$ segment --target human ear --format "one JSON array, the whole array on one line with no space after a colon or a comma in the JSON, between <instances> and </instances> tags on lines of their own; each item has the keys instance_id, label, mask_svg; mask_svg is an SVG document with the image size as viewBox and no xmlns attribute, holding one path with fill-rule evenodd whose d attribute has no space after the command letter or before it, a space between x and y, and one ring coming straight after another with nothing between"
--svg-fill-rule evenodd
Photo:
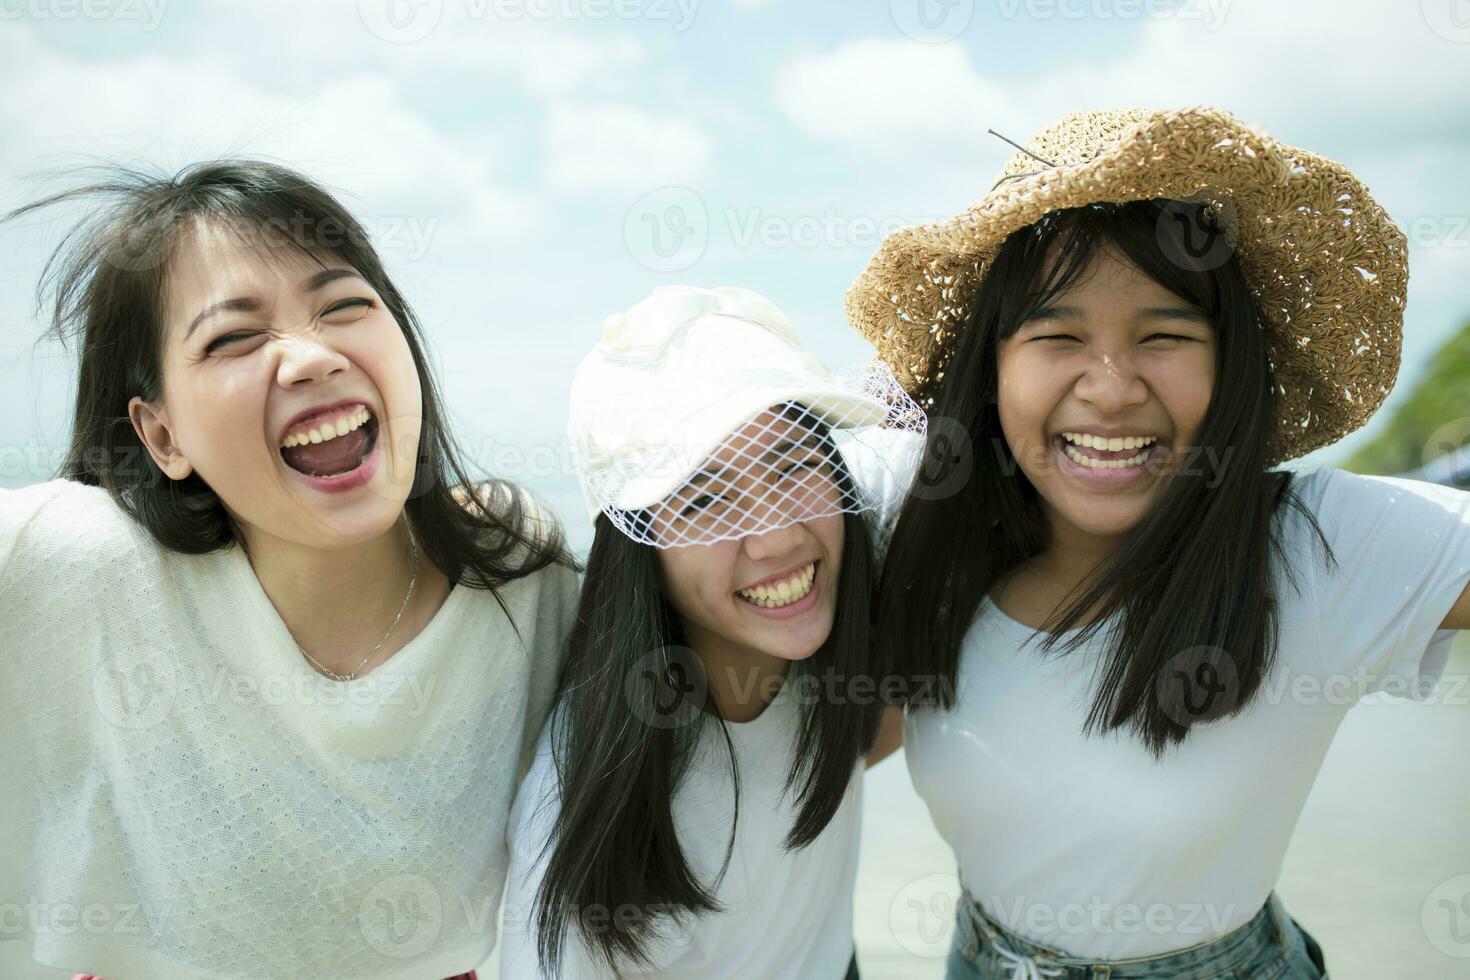
<instances>
[{"instance_id":1,"label":"human ear","mask_svg":"<svg viewBox=\"0 0 1470 980\"><path fill-rule=\"evenodd\" d=\"M168 419L166 408L151 406L138 396L134 396L128 403L129 416L136 434L160 470L171 479L177 481L186 478L192 471L192 465L176 445Z\"/></svg>"}]
</instances>

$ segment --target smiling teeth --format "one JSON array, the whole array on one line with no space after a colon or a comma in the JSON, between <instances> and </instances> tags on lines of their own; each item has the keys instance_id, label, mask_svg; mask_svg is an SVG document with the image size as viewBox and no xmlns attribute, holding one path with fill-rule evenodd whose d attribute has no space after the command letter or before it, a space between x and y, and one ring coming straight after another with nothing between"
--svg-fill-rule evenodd
<instances>
[{"instance_id":1,"label":"smiling teeth","mask_svg":"<svg viewBox=\"0 0 1470 980\"><path fill-rule=\"evenodd\" d=\"M764 608L780 608L794 603L805 597L811 590L814 581L815 561L794 575L776 583L767 583L748 590L741 590L737 593L744 599Z\"/></svg>"},{"instance_id":2,"label":"smiling teeth","mask_svg":"<svg viewBox=\"0 0 1470 980\"><path fill-rule=\"evenodd\" d=\"M367 407L361 407L355 411L322 422L314 423L311 428L295 431L288 435L282 443L282 448L288 448L309 443L321 443L343 436L365 424L372 417Z\"/></svg>"},{"instance_id":3,"label":"smiling teeth","mask_svg":"<svg viewBox=\"0 0 1470 980\"><path fill-rule=\"evenodd\" d=\"M1065 448L1067 456L1074 461L1088 468L1103 469L1120 469L1140 466L1147 460L1149 453L1148 449L1130 458L1119 460L1099 460L1081 453L1077 448L1069 444Z\"/></svg>"},{"instance_id":4,"label":"smiling teeth","mask_svg":"<svg viewBox=\"0 0 1470 980\"><path fill-rule=\"evenodd\" d=\"M1065 432L1061 435L1069 443L1095 449L1115 452L1130 449L1144 448L1157 441L1157 437L1149 436L1135 436L1106 438L1083 433Z\"/></svg>"}]
</instances>

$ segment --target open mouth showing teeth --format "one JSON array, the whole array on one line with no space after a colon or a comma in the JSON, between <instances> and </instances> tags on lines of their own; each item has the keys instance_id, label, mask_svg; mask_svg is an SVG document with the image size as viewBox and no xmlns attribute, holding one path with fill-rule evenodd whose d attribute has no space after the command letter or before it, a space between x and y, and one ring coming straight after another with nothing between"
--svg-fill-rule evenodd
<instances>
[{"instance_id":1,"label":"open mouth showing teeth","mask_svg":"<svg viewBox=\"0 0 1470 980\"><path fill-rule=\"evenodd\" d=\"M796 603L810 593L814 583L816 567L818 563L814 561L783 579L762 584L746 590L741 590L737 592L741 599L754 605L770 609L780 608Z\"/></svg>"},{"instance_id":2,"label":"open mouth showing teeth","mask_svg":"<svg viewBox=\"0 0 1470 980\"><path fill-rule=\"evenodd\" d=\"M1070 460L1086 468L1103 470L1132 469L1141 467L1154 455L1164 449L1156 436L1099 437L1084 433L1064 432L1055 437L1055 444Z\"/></svg>"},{"instance_id":3,"label":"open mouth showing teeth","mask_svg":"<svg viewBox=\"0 0 1470 980\"><path fill-rule=\"evenodd\" d=\"M283 442L279 450L286 465L306 475L316 477L338 476L354 470L366 460L374 448L379 428L377 419L365 406L352 411L314 420L292 431Z\"/></svg>"}]
</instances>

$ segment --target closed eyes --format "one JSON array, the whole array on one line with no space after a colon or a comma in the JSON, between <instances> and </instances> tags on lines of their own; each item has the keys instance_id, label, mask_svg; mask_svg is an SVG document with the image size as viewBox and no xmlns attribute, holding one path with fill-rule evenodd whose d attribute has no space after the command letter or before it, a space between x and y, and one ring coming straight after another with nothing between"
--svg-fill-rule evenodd
<instances>
[{"instance_id":1,"label":"closed eyes","mask_svg":"<svg viewBox=\"0 0 1470 980\"><path fill-rule=\"evenodd\" d=\"M699 511L708 509L717 503L722 502L726 499L723 494L703 493L693 499L681 509L680 515L687 517ZM806 459L788 464L780 469L780 476L788 477L798 470L805 468L814 469L820 468L824 461L821 456L812 456Z\"/></svg>"},{"instance_id":2,"label":"closed eyes","mask_svg":"<svg viewBox=\"0 0 1470 980\"><path fill-rule=\"evenodd\" d=\"M322 316L327 316L354 307L362 307L364 315L368 310L376 308L376 303L372 300L360 296L339 301L323 311ZM221 336L210 343L205 349L205 353L210 353L218 347L232 342L236 340L253 336L255 332L233 332Z\"/></svg>"},{"instance_id":3,"label":"closed eyes","mask_svg":"<svg viewBox=\"0 0 1470 980\"><path fill-rule=\"evenodd\" d=\"M713 495L709 494L702 494L687 505L681 510L681 516L689 516L697 511L705 509L713 504L717 498Z\"/></svg>"},{"instance_id":4,"label":"closed eyes","mask_svg":"<svg viewBox=\"0 0 1470 980\"><path fill-rule=\"evenodd\" d=\"M1157 338L1169 340L1194 341L1196 338L1181 335L1162 333L1156 333L1144 338L1144 343ZM1068 340L1081 342L1079 338L1072 335L1058 334L1051 334L1031 338L1032 341L1051 340Z\"/></svg>"}]
</instances>

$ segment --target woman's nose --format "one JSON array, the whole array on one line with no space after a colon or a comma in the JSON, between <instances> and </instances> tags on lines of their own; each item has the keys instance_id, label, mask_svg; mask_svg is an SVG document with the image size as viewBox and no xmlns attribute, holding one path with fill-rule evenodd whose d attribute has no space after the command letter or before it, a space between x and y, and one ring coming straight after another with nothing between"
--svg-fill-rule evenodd
<instances>
[{"instance_id":1,"label":"woman's nose","mask_svg":"<svg viewBox=\"0 0 1470 980\"><path fill-rule=\"evenodd\" d=\"M1078 398L1095 406L1100 410L1111 414L1144 403L1148 397L1148 388L1128 356L1102 351L1089 365L1076 382L1075 391Z\"/></svg>"},{"instance_id":2,"label":"woman's nose","mask_svg":"<svg viewBox=\"0 0 1470 980\"><path fill-rule=\"evenodd\" d=\"M345 356L314 338L293 338L283 341L283 349L278 369L278 381L284 387L291 387L305 380L322 381L336 373L347 369L349 362Z\"/></svg>"},{"instance_id":3,"label":"woman's nose","mask_svg":"<svg viewBox=\"0 0 1470 980\"><path fill-rule=\"evenodd\" d=\"M792 523L766 532L746 536L743 540L744 547L748 556L753 560L768 560L792 552L801 543L804 533L801 524Z\"/></svg>"}]
</instances>

